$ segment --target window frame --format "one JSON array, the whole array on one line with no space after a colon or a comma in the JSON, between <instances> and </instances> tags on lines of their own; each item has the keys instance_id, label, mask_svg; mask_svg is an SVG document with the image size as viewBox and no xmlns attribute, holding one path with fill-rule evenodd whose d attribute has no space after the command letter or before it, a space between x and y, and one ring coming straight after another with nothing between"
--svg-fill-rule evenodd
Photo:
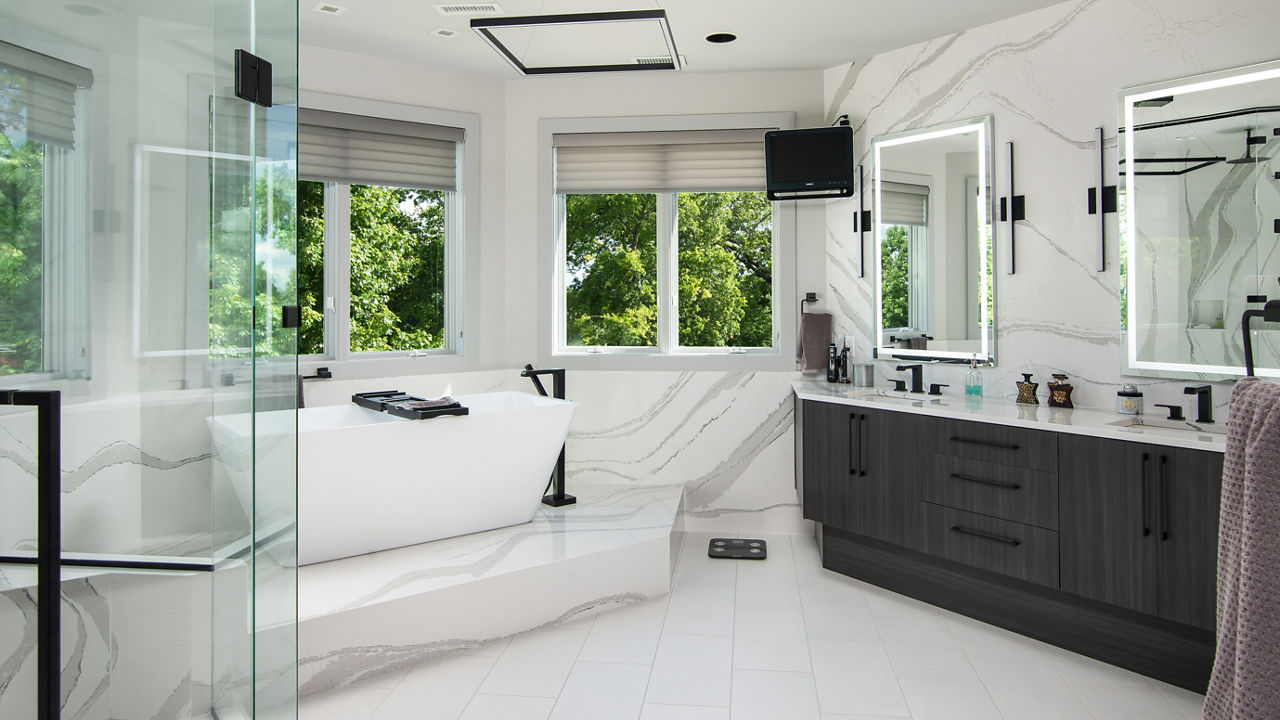
<instances>
[{"instance_id":1,"label":"window frame","mask_svg":"<svg viewBox=\"0 0 1280 720\"><path fill-rule=\"evenodd\" d=\"M93 361L88 318L91 292L88 287L88 159L93 149L86 127L92 112L90 88L77 88L74 94L78 116L84 118L75 130L76 146L74 150L62 149L41 141L41 304L40 309L41 371L0 375L0 386L21 387L63 381L88 381L92 376ZM61 258L60 264L51 264L52 258Z\"/></svg>"},{"instance_id":2,"label":"window frame","mask_svg":"<svg viewBox=\"0 0 1280 720\"><path fill-rule=\"evenodd\" d=\"M659 308L656 346L567 346L565 195L555 193L553 135L563 133L723 130L769 127L790 130L796 125L794 112L773 112L678 116L642 116L611 118L560 118L539 120L539 278L553 278L553 282L539 282L539 363L575 369L700 370L794 370L794 360L785 349L795 347L798 308L795 293L796 218L794 202L772 201L772 302L773 346L744 348L680 346L678 340L678 192L657 193L657 295Z\"/></svg>"},{"instance_id":3,"label":"window frame","mask_svg":"<svg viewBox=\"0 0 1280 720\"><path fill-rule=\"evenodd\" d=\"M324 267L324 353L299 355L300 372L311 375L320 365L338 370L343 378L361 378L470 370L476 363L478 342L465 334L468 308L478 309L480 281L473 275L478 265L475 236L480 226L479 208L480 120L476 114L363 99L305 90L298 93L300 107L461 128L465 139L458 144L458 190L448 193L445 211L445 347L434 349L353 352L350 348L350 185L343 183L324 181L325 254ZM333 308L328 307L327 298L333 298Z\"/></svg>"}]
</instances>

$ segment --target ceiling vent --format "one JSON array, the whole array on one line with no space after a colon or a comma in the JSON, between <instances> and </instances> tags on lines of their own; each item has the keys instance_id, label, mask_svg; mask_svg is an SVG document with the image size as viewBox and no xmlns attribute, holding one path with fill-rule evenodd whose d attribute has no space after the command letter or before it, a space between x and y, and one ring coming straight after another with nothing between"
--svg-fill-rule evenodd
<instances>
[{"instance_id":1,"label":"ceiling vent","mask_svg":"<svg viewBox=\"0 0 1280 720\"><path fill-rule=\"evenodd\" d=\"M437 4L433 5L436 11L445 16L479 16L502 15L503 11L500 5L493 3L460 3L456 4Z\"/></svg>"},{"instance_id":2,"label":"ceiling vent","mask_svg":"<svg viewBox=\"0 0 1280 720\"><path fill-rule=\"evenodd\" d=\"M331 15L340 15L348 9L342 6L322 2L313 7L313 11L324 14Z\"/></svg>"},{"instance_id":3,"label":"ceiling vent","mask_svg":"<svg viewBox=\"0 0 1280 720\"><path fill-rule=\"evenodd\" d=\"M671 59L670 55L658 55L656 56L635 57L631 58L633 63L641 65L653 65L670 63ZM680 54L679 58L681 67L688 65L685 56Z\"/></svg>"},{"instance_id":4,"label":"ceiling vent","mask_svg":"<svg viewBox=\"0 0 1280 720\"><path fill-rule=\"evenodd\" d=\"M428 34L443 38L453 38L460 34L459 31L441 27L437 27Z\"/></svg>"}]
</instances>

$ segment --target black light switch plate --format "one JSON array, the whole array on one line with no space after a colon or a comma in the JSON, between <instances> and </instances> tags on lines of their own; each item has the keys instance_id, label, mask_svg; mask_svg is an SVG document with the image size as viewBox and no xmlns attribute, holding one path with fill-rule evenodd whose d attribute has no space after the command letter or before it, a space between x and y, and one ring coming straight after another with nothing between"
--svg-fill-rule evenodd
<instances>
[{"instance_id":1,"label":"black light switch plate","mask_svg":"<svg viewBox=\"0 0 1280 720\"><path fill-rule=\"evenodd\" d=\"M709 542L708 553L709 557L718 558L764 560L767 556L767 546L766 541L759 539L713 538Z\"/></svg>"}]
</instances>

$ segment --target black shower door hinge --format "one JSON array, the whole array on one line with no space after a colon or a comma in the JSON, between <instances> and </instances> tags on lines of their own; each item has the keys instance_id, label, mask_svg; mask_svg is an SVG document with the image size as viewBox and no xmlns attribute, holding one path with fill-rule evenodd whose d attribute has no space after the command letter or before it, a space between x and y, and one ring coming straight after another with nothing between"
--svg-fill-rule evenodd
<instances>
[{"instance_id":1,"label":"black shower door hinge","mask_svg":"<svg viewBox=\"0 0 1280 720\"><path fill-rule=\"evenodd\" d=\"M272 66L270 62L239 48L235 52L235 96L264 107L272 107Z\"/></svg>"},{"instance_id":2,"label":"black shower door hinge","mask_svg":"<svg viewBox=\"0 0 1280 720\"><path fill-rule=\"evenodd\" d=\"M281 326L284 328L301 328L301 319L300 306L296 305L283 305L282 312Z\"/></svg>"}]
</instances>

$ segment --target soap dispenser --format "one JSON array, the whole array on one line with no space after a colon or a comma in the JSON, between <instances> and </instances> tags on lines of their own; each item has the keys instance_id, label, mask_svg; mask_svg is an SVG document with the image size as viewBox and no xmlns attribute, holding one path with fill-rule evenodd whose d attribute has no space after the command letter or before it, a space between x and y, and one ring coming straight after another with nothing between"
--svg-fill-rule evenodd
<instances>
[{"instance_id":1,"label":"soap dispenser","mask_svg":"<svg viewBox=\"0 0 1280 720\"><path fill-rule=\"evenodd\" d=\"M967 398L982 397L983 393L983 377L981 371L977 369L976 358L970 361L970 368L965 377L965 394Z\"/></svg>"},{"instance_id":2,"label":"soap dispenser","mask_svg":"<svg viewBox=\"0 0 1280 720\"><path fill-rule=\"evenodd\" d=\"M1022 373L1023 380L1016 382L1018 393L1016 403L1038 405L1039 403L1036 393L1039 384L1031 381L1032 373Z\"/></svg>"}]
</instances>

